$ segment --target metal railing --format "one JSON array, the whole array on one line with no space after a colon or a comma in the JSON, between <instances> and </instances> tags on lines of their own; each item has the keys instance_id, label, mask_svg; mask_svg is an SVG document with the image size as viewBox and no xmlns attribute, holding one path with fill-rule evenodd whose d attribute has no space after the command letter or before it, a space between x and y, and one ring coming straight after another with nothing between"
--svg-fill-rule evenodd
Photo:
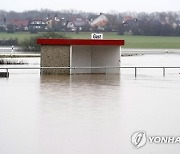
<instances>
[{"instance_id":1,"label":"metal railing","mask_svg":"<svg viewBox=\"0 0 180 154\"><path fill-rule=\"evenodd\" d=\"M9 70L13 70L17 69L21 70L36 69L42 70L43 69L70 69L74 70L79 69L104 69L105 71L105 73L107 73L107 69L134 69L134 72L136 78L137 76L137 70L140 69L162 69L163 75L164 77L166 73L166 69L180 69L180 67L163 67L159 66L161 67L152 66L148 67L150 66L141 66L143 67L137 66L138 67L134 66L127 67L111 66L107 66L105 67L1 67L0 70L6 70L7 74L9 71ZM73 74L75 74L74 72Z\"/></svg>"}]
</instances>

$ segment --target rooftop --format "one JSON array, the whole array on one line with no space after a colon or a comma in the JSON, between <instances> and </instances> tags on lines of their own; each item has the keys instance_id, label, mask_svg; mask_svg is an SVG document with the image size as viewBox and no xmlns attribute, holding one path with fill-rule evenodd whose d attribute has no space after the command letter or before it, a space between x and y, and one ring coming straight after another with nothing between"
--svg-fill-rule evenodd
<instances>
[{"instance_id":1,"label":"rooftop","mask_svg":"<svg viewBox=\"0 0 180 154\"><path fill-rule=\"evenodd\" d=\"M123 40L97 40L93 39L95 40L91 39L49 39L41 38L37 40L37 44L46 45L105 45L120 46L125 44L125 41Z\"/></svg>"}]
</instances>

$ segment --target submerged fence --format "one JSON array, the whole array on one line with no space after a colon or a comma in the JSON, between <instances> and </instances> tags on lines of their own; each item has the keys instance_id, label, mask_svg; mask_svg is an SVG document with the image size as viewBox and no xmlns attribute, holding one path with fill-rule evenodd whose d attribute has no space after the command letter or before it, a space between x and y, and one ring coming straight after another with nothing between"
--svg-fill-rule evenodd
<instances>
[{"instance_id":1,"label":"submerged fence","mask_svg":"<svg viewBox=\"0 0 180 154\"><path fill-rule=\"evenodd\" d=\"M107 70L110 69L134 69L134 73L135 77L137 77L137 73L138 69L162 69L162 75L165 76L166 74L166 70L169 69L180 69L180 67L157 67L153 66L155 67L151 67L145 66L141 67L137 66L139 67L130 66L132 67L124 67L112 66L108 66L106 67L4 67L0 68L0 70L6 70L6 72L2 72L0 71L1 74L3 74L7 73L7 77L9 77L9 70L31 70L35 69L33 70L37 69L35 70L50 69L69 69L73 70L82 69L103 69L105 70L105 74L107 74ZM75 70L73 74L77 74L75 72Z\"/></svg>"}]
</instances>

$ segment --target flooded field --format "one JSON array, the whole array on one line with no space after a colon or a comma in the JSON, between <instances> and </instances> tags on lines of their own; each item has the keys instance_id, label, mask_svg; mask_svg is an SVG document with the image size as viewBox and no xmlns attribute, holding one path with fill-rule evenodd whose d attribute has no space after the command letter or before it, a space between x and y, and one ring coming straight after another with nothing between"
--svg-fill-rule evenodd
<instances>
[{"instance_id":1,"label":"flooded field","mask_svg":"<svg viewBox=\"0 0 180 154\"><path fill-rule=\"evenodd\" d=\"M180 136L180 126L179 122L180 114L179 107L180 109L180 69L170 69L166 70L166 77L162 76L162 69L137 69L137 78L134 78L134 69L121 69L121 75L99 75L45 76L40 76L39 70L10 70L10 78L0 78L0 153L5 154L121 154L146 154L159 153L168 154L170 153L179 154L180 150L179 148L180 144L162 144L148 143L140 149L136 149L131 142L131 137L134 132L141 131L145 132L150 136ZM163 54L156 54L127 57L122 57L121 66L180 66L180 54ZM28 61L29 65L24 66L39 66L39 58L26 59L25 57L18 60Z\"/></svg>"}]
</instances>

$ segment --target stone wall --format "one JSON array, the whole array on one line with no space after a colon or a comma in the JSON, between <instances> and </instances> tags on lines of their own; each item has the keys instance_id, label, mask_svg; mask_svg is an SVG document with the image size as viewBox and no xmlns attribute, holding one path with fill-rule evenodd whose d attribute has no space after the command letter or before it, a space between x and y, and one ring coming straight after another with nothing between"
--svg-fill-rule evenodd
<instances>
[{"instance_id":1,"label":"stone wall","mask_svg":"<svg viewBox=\"0 0 180 154\"><path fill-rule=\"evenodd\" d=\"M50 45L42 45L41 48L41 67L70 67L70 46L66 46ZM70 74L70 69L42 69L41 72L41 74Z\"/></svg>"}]
</instances>

